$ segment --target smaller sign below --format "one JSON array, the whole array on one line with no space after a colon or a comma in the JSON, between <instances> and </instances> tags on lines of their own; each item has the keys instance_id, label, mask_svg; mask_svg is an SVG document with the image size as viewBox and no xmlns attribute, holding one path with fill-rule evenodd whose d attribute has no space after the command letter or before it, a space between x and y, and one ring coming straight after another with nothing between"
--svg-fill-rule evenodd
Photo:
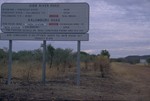
<instances>
[{"instance_id":1,"label":"smaller sign below","mask_svg":"<svg viewBox=\"0 0 150 101\"><path fill-rule=\"evenodd\" d=\"M88 41L89 39L89 35L88 33L84 34L39 34L23 33L0 33L0 40L29 40L40 41L44 40L49 41Z\"/></svg>"}]
</instances>

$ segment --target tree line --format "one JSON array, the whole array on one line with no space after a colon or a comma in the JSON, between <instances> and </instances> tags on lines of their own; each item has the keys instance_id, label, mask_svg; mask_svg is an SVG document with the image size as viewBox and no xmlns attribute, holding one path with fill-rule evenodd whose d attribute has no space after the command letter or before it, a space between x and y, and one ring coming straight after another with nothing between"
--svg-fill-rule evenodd
<instances>
[{"instance_id":1,"label":"tree line","mask_svg":"<svg viewBox=\"0 0 150 101\"><path fill-rule=\"evenodd\" d=\"M47 45L46 58L46 59L49 64L49 65L51 69L52 65L68 64L71 63L76 62L77 53L75 52L73 52L73 50L68 48L66 49L58 48L54 48L51 44ZM43 51L40 47L39 49L31 50L23 50L16 52L13 51L12 53L12 57L13 61L25 62L34 60L35 61L42 61L43 52L41 51ZM93 55L91 55L85 52L81 51L80 54L81 62L84 62L86 65L86 63L95 61L95 57L99 55L100 54L96 55L91 54ZM0 49L0 62L5 59L6 61L8 58L8 49L6 48L2 49ZM103 50L102 49L101 54L105 55L109 55L107 56L110 57L110 55L108 51L107 50Z\"/></svg>"},{"instance_id":2,"label":"tree line","mask_svg":"<svg viewBox=\"0 0 150 101\"><path fill-rule=\"evenodd\" d=\"M51 44L47 45L46 58L47 63L49 64L49 68L52 68L54 66L63 65L64 67L69 66L67 67L71 67L71 65L75 65L76 64L76 60L77 54L76 52L73 52L73 50L68 48L64 49L60 48L55 48L51 45L49 45ZM12 60L15 61L24 62L33 61L37 61L41 62L42 60L43 55L43 51L40 47L39 49L31 50L23 50L16 52L13 51L12 54ZM85 62L86 63L92 61L94 61L94 57L96 57L96 55L91 55L85 52L80 52L81 58L81 62ZM4 48L6 49L0 49L0 62L5 61L3 60L7 61L8 57L8 49Z\"/></svg>"},{"instance_id":3,"label":"tree line","mask_svg":"<svg viewBox=\"0 0 150 101\"><path fill-rule=\"evenodd\" d=\"M49 68L57 68L58 71L61 67L63 69L67 68L71 68L76 66L77 54L77 52L75 52L71 49L67 48L65 49L59 48L55 48L51 45L49 43L46 48L46 60ZM82 51L80 53L80 60L82 64L82 69L87 70L89 70L89 67L96 71L100 71L103 78L107 71L108 72L110 54L109 53L107 50L103 50L97 55L92 55ZM36 63L34 62L42 63L43 53L43 51L40 47L39 49L31 50L23 50L16 52L12 52L12 60L15 61L26 63L34 61L32 62ZM0 64L7 64L8 58L8 49L4 48L6 49L0 49Z\"/></svg>"}]
</instances>

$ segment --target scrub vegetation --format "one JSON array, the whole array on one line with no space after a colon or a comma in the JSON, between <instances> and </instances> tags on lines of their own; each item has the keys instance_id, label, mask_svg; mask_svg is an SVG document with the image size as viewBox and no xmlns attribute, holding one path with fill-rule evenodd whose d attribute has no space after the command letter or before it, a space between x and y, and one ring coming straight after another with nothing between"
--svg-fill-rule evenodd
<instances>
[{"instance_id":1,"label":"scrub vegetation","mask_svg":"<svg viewBox=\"0 0 150 101\"><path fill-rule=\"evenodd\" d=\"M51 100L106 100L120 100L142 101L140 100L149 101L150 99L150 89L149 84L150 86L150 81L149 76L150 70L149 66L136 64L132 64L123 62L113 62L117 60L110 59L110 54L108 50L103 50L97 55L91 55L85 52L80 52L81 62L81 80L80 86L76 86L76 56L78 54L71 49L67 49L55 48L51 45L47 45L47 57L46 62L47 60L46 69L46 83L45 85L41 83L42 77L42 49L40 48L35 50L29 51L25 50L23 51L13 52L12 77L11 84L7 86L7 69L8 65L7 61L8 59L7 52L7 48L3 49L0 49L0 100L8 100L27 101L40 100L44 101Z\"/></svg>"},{"instance_id":2,"label":"scrub vegetation","mask_svg":"<svg viewBox=\"0 0 150 101\"><path fill-rule=\"evenodd\" d=\"M12 67L12 73L13 77L29 81L30 80L40 80L42 68L42 49L38 48L40 49L33 50L29 50L31 51L26 50L15 52L12 53L12 58L13 62ZM62 75L64 75L70 71L75 72L76 70L76 61L77 53L72 51L72 49L63 49L59 48L55 49L52 45L47 45L46 57L47 65L47 78L62 77ZM91 55L85 52L80 52L81 62L81 69L84 70L92 70L97 71L98 69L102 77L107 74L105 69L109 67L109 59L110 55L108 51L103 49L99 55ZM0 55L1 73L1 77L6 78L7 78L7 58L8 60L7 52L7 48L6 50L2 49L0 49Z\"/></svg>"}]
</instances>

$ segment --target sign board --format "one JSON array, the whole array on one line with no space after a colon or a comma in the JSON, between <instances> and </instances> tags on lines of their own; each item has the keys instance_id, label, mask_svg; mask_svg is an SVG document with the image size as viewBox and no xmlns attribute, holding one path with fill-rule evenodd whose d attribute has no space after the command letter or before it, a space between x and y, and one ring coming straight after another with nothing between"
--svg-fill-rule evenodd
<instances>
[{"instance_id":1,"label":"sign board","mask_svg":"<svg viewBox=\"0 0 150 101\"><path fill-rule=\"evenodd\" d=\"M0 40L31 40L40 41L44 40L49 41L88 41L89 39L89 35L88 33L84 34L42 34L38 33L40 34L32 33L33 34L29 33L0 33Z\"/></svg>"},{"instance_id":2,"label":"sign board","mask_svg":"<svg viewBox=\"0 0 150 101\"><path fill-rule=\"evenodd\" d=\"M86 3L3 3L1 7L1 29L3 33L37 33L62 34L75 34L80 33L84 34L88 32L89 28L89 5Z\"/></svg>"}]
</instances>

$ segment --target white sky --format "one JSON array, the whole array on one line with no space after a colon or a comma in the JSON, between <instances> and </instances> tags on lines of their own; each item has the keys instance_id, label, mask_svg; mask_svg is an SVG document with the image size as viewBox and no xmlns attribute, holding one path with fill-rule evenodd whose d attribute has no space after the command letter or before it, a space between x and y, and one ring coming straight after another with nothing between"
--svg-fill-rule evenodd
<instances>
[{"instance_id":1,"label":"white sky","mask_svg":"<svg viewBox=\"0 0 150 101\"><path fill-rule=\"evenodd\" d=\"M32 3L36 2L40 3L65 2L85 2L89 3L90 7L90 28L89 32L90 36L90 40L86 42L81 42L81 50L92 54L96 54L100 53L101 50L106 49L110 52L112 58L113 57L123 57L129 55L146 55L150 54L150 0L0 0L0 4L1 4L5 2L14 2L18 3L22 2L27 3L33 2ZM28 49L31 50L35 49L40 48L42 41L13 41L13 50L15 51ZM63 41L48 41L47 43L52 45L56 48L70 48L75 50L76 52L76 48L77 42ZM0 48L7 47L8 47L8 41L0 41Z\"/></svg>"}]
</instances>

